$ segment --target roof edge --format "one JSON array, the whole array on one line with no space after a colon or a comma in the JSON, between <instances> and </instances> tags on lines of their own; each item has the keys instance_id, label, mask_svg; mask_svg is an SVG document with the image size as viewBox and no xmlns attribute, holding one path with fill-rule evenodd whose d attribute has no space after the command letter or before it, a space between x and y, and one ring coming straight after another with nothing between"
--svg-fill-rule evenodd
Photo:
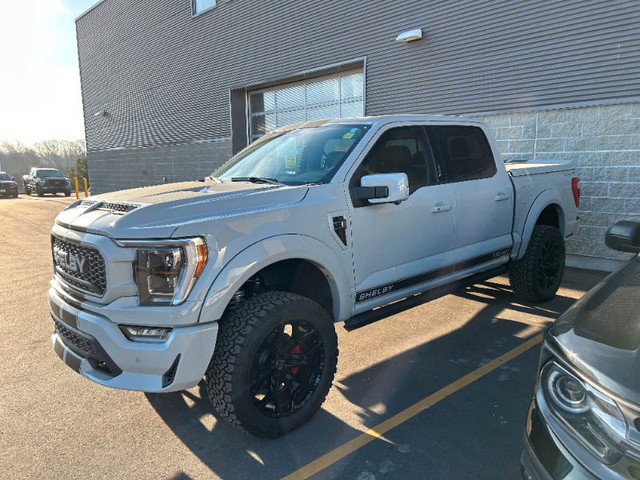
<instances>
[{"instance_id":1,"label":"roof edge","mask_svg":"<svg viewBox=\"0 0 640 480\"><path fill-rule=\"evenodd\" d=\"M82 13L75 18L74 22L76 22L86 15L94 9L105 1L106 0L98 0L97 2Z\"/></svg>"}]
</instances>

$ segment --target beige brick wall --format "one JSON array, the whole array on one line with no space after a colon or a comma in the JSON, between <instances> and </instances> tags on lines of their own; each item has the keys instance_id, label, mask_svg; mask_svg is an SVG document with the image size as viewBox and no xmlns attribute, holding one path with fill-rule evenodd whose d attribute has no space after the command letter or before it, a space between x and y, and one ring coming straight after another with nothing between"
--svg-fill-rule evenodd
<instances>
[{"instance_id":1,"label":"beige brick wall","mask_svg":"<svg viewBox=\"0 0 640 480\"><path fill-rule=\"evenodd\" d=\"M592 268L610 269L619 261L629 256L606 248L604 241L604 234L609 226L621 219L640 221L640 103L549 110L526 113L495 115L481 117L492 129L505 160L529 160L540 161L555 159L573 161L581 181L582 200L579 212L580 220L577 232L567 243L568 252L571 256L570 264Z\"/></svg>"}]
</instances>

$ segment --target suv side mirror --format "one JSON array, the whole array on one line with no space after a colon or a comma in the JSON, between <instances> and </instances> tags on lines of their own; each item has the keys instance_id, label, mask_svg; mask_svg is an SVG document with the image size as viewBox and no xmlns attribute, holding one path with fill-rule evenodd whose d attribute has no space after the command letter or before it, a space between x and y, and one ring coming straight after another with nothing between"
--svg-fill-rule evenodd
<instances>
[{"instance_id":1,"label":"suv side mirror","mask_svg":"<svg viewBox=\"0 0 640 480\"><path fill-rule=\"evenodd\" d=\"M11 179L13 181L15 181L15 176L12 176Z\"/></svg>"},{"instance_id":2,"label":"suv side mirror","mask_svg":"<svg viewBox=\"0 0 640 480\"><path fill-rule=\"evenodd\" d=\"M354 187L354 193L359 200L368 200L370 204L393 203L399 203L409 198L409 187L408 178L405 173L388 173L386 174L377 174L367 175L361 178L361 187Z\"/></svg>"},{"instance_id":3,"label":"suv side mirror","mask_svg":"<svg viewBox=\"0 0 640 480\"><path fill-rule=\"evenodd\" d=\"M623 252L640 253L640 223L629 221L619 221L611 227L608 230L605 235L605 242L608 247Z\"/></svg>"}]
</instances>

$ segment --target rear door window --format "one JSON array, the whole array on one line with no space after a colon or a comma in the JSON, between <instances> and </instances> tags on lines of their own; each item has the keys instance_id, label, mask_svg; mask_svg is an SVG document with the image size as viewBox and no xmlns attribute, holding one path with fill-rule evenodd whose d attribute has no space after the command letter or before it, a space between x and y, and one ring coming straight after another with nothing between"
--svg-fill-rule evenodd
<instances>
[{"instance_id":1,"label":"rear door window","mask_svg":"<svg viewBox=\"0 0 640 480\"><path fill-rule=\"evenodd\" d=\"M426 129L433 152L436 165L436 174L440 183L458 182L492 177L497 171L491 148L485 135L481 128L470 126L428 126Z\"/></svg>"}]
</instances>

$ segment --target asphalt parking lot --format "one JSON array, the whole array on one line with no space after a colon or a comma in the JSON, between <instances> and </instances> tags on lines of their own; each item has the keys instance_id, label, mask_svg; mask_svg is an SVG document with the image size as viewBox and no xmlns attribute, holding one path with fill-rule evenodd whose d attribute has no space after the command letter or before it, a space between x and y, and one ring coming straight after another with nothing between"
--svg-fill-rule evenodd
<instances>
[{"instance_id":1,"label":"asphalt parking lot","mask_svg":"<svg viewBox=\"0 0 640 480\"><path fill-rule=\"evenodd\" d=\"M423 478L436 479L518 479L524 420L535 375L538 351L537 334L602 277L603 273L568 270L557 299L538 307L516 302L505 278L498 277L351 332L337 324L340 350L337 379L321 411L307 424L279 440L263 440L250 437L219 420L207 401L203 383L188 391L169 394L148 394L107 389L80 377L60 361L51 348L50 337L53 328L45 295L51 273L49 229L57 212L75 199L61 197L0 199L0 340L2 388L0 392L0 478L96 478L177 479L222 478L226 479L275 478L353 479L358 480Z\"/></svg>"}]
</instances>

